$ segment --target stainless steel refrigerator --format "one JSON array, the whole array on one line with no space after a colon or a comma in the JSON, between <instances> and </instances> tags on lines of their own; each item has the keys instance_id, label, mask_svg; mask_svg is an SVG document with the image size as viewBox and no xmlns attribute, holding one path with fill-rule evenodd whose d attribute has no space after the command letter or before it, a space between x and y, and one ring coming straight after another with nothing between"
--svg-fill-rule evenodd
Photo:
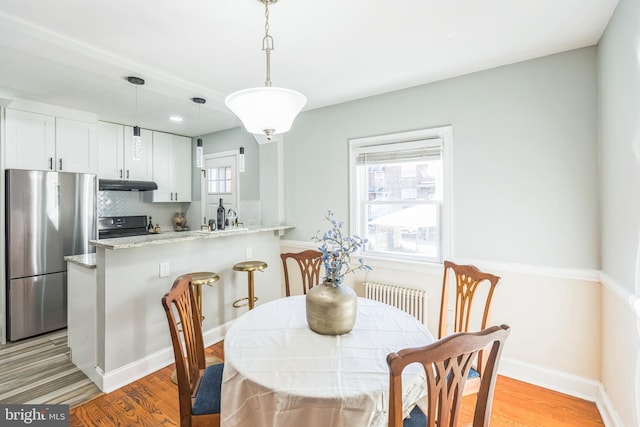
<instances>
[{"instance_id":1,"label":"stainless steel refrigerator","mask_svg":"<svg viewBox=\"0 0 640 427\"><path fill-rule=\"evenodd\" d=\"M96 176L91 174L17 170L6 170L6 233L7 299L7 340L14 341L66 327L67 323L67 280L65 256L95 252L95 248L89 245L88 241L96 237Z\"/></svg>"}]
</instances>

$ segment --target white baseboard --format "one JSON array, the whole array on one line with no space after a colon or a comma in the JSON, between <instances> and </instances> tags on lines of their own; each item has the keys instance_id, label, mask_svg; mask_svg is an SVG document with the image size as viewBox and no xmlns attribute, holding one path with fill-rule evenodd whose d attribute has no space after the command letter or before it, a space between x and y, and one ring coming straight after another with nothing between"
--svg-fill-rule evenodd
<instances>
[{"instance_id":1,"label":"white baseboard","mask_svg":"<svg viewBox=\"0 0 640 427\"><path fill-rule=\"evenodd\" d=\"M625 427L603 386L601 384L599 393L598 398L595 402L602 418L603 422L606 427Z\"/></svg>"},{"instance_id":2,"label":"white baseboard","mask_svg":"<svg viewBox=\"0 0 640 427\"><path fill-rule=\"evenodd\" d=\"M105 393L109 393L128 384L140 379L169 365L174 363L174 356L172 347L167 347L148 356L130 363L105 374L101 369L96 368L96 378L95 382L100 389ZM222 324L203 333L205 347L207 347L222 340L233 321Z\"/></svg>"},{"instance_id":3,"label":"white baseboard","mask_svg":"<svg viewBox=\"0 0 640 427\"><path fill-rule=\"evenodd\" d=\"M624 427L602 384L598 381L564 372L503 357L500 361L499 374L552 390L586 400L590 401L595 403L606 427Z\"/></svg>"},{"instance_id":4,"label":"white baseboard","mask_svg":"<svg viewBox=\"0 0 640 427\"><path fill-rule=\"evenodd\" d=\"M527 363L512 359L503 357L500 361L499 373L506 376L580 398L594 402L596 402L599 394L599 390L602 386L599 381L594 380L561 371Z\"/></svg>"}]
</instances>

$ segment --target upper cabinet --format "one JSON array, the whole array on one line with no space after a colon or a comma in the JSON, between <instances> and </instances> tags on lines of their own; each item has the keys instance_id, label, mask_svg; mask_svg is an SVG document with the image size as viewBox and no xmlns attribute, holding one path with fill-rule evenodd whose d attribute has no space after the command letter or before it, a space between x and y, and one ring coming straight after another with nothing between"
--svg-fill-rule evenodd
<instances>
[{"instance_id":1,"label":"upper cabinet","mask_svg":"<svg viewBox=\"0 0 640 427\"><path fill-rule=\"evenodd\" d=\"M105 179L116 179L149 181L153 179L152 168L152 149L153 138L151 130L141 129L142 144L139 159L134 159L133 152L133 127L104 122L100 122L98 126L98 153L100 161L98 167L98 177Z\"/></svg>"},{"instance_id":2,"label":"upper cabinet","mask_svg":"<svg viewBox=\"0 0 640 427\"><path fill-rule=\"evenodd\" d=\"M97 139L97 127L96 123L91 123L17 110L6 109L6 125L5 168L86 173L96 173L98 164Z\"/></svg>"},{"instance_id":3,"label":"upper cabinet","mask_svg":"<svg viewBox=\"0 0 640 427\"><path fill-rule=\"evenodd\" d=\"M68 172L87 173L96 173L98 166L97 124L61 118L56 118L56 170Z\"/></svg>"},{"instance_id":4,"label":"upper cabinet","mask_svg":"<svg viewBox=\"0 0 640 427\"><path fill-rule=\"evenodd\" d=\"M158 189L152 192L152 202L191 202L191 138L160 132L153 132L153 180L158 185Z\"/></svg>"}]
</instances>

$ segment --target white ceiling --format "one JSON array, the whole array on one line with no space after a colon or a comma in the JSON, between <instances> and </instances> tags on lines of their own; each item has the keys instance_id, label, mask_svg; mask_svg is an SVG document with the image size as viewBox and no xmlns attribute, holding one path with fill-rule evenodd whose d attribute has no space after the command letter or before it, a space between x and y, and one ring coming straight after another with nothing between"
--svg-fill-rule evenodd
<instances>
[{"instance_id":1,"label":"white ceiling","mask_svg":"<svg viewBox=\"0 0 640 427\"><path fill-rule=\"evenodd\" d=\"M265 58L260 46L264 31L264 6L259 0L191 0L180 2L165 0L0 0L0 88L20 98L96 113L103 120L194 136L240 125L224 104L224 97L233 91L265 84ZM618 0L307 0L282 0L270 7L270 32L275 42L271 68L273 85L296 89L308 97L308 110L598 43ZM147 83L138 89L138 113L135 107L135 87L124 79L130 75L143 77ZM200 109L190 99L195 96L208 99ZM169 115L183 115L183 123L168 122Z\"/></svg>"}]
</instances>

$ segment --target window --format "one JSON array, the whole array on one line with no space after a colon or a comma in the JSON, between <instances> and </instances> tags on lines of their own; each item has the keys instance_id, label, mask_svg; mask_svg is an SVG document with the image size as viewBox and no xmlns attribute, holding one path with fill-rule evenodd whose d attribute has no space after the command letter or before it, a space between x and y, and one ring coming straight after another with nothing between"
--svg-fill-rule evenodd
<instances>
[{"instance_id":1,"label":"window","mask_svg":"<svg viewBox=\"0 0 640 427\"><path fill-rule=\"evenodd\" d=\"M368 239L364 253L371 255L424 261L441 262L448 250L449 232L450 166L451 127L445 127L390 135L350 140L351 206L351 225L353 233Z\"/></svg>"},{"instance_id":2,"label":"window","mask_svg":"<svg viewBox=\"0 0 640 427\"><path fill-rule=\"evenodd\" d=\"M232 171L230 166L225 166L223 167L218 167L210 168L207 173L208 181L208 193L227 193L231 192L232 176Z\"/></svg>"}]
</instances>

